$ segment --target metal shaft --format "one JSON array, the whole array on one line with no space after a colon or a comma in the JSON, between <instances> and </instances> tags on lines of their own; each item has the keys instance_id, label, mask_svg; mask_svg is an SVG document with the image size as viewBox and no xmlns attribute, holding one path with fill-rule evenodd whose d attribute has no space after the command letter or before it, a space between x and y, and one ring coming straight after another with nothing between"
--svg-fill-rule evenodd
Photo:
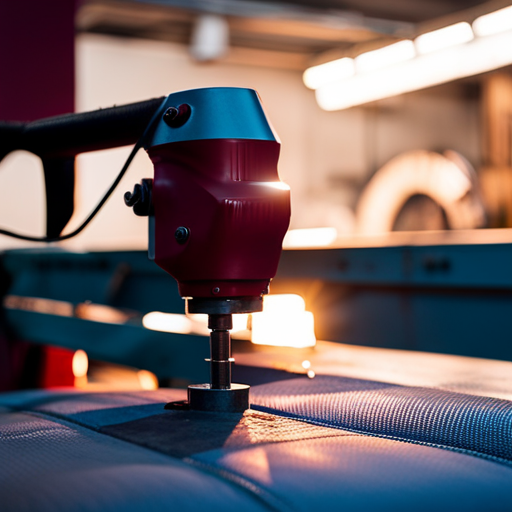
<instances>
[{"instance_id":1,"label":"metal shaft","mask_svg":"<svg viewBox=\"0 0 512 512\"><path fill-rule=\"evenodd\" d=\"M231 389L231 346L230 329L232 329L232 314L209 314L208 328L211 329L210 338L210 385L211 389Z\"/></svg>"}]
</instances>

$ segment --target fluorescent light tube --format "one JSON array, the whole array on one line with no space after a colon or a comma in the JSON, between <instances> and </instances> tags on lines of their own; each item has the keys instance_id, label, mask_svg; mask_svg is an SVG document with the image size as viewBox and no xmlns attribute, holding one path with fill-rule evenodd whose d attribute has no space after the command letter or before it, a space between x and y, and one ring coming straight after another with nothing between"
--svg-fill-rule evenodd
<instances>
[{"instance_id":1,"label":"fluorescent light tube","mask_svg":"<svg viewBox=\"0 0 512 512\"><path fill-rule=\"evenodd\" d=\"M417 90L490 71L512 64L512 30L483 38L478 38L468 43L452 47L442 51L419 56L411 60L368 73L357 75L352 78L323 86L316 90L317 101L320 107L326 110L339 110L412 91Z\"/></svg>"},{"instance_id":2,"label":"fluorescent light tube","mask_svg":"<svg viewBox=\"0 0 512 512\"><path fill-rule=\"evenodd\" d=\"M355 68L353 59L349 58L342 58L309 68L304 72L303 77L304 84L311 89L315 89L327 83L340 80L351 77L355 74Z\"/></svg>"},{"instance_id":3,"label":"fluorescent light tube","mask_svg":"<svg viewBox=\"0 0 512 512\"><path fill-rule=\"evenodd\" d=\"M421 54L426 54L444 49L471 41L474 37L471 27L468 22L462 22L437 30L420 35L415 40L416 50Z\"/></svg>"},{"instance_id":4,"label":"fluorescent light tube","mask_svg":"<svg viewBox=\"0 0 512 512\"><path fill-rule=\"evenodd\" d=\"M473 31L478 36L486 36L495 34L512 29L512 6L510 6L499 10L479 17L473 23Z\"/></svg>"},{"instance_id":5,"label":"fluorescent light tube","mask_svg":"<svg viewBox=\"0 0 512 512\"><path fill-rule=\"evenodd\" d=\"M390 65L405 61L414 58L415 54L416 54L414 44L411 40L404 40L399 42L368 52L362 54L355 58L356 68L358 72L367 72L386 67Z\"/></svg>"}]
</instances>

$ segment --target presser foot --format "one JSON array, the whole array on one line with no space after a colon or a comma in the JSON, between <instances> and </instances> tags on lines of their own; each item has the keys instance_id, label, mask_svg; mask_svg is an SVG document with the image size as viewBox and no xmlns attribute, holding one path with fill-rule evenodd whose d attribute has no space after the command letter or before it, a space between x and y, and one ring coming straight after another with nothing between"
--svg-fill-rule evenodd
<instances>
[{"instance_id":1,"label":"presser foot","mask_svg":"<svg viewBox=\"0 0 512 512\"><path fill-rule=\"evenodd\" d=\"M188 386L188 400L177 401L166 404L164 409L169 410L193 410L209 412L223 412L240 413L250 408L249 399L249 395L250 385L232 383L230 389L212 389L209 384L199 384Z\"/></svg>"}]
</instances>

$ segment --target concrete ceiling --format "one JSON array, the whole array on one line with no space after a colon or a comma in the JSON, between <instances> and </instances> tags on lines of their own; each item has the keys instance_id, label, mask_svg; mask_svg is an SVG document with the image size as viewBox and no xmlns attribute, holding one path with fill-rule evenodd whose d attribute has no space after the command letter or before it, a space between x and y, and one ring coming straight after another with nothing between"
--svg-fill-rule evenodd
<instances>
[{"instance_id":1,"label":"concrete ceiling","mask_svg":"<svg viewBox=\"0 0 512 512\"><path fill-rule=\"evenodd\" d=\"M297 69L331 58L333 54L354 55L365 49L380 46L401 38L414 36L422 31L465 19L470 21L479 15L510 4L510 1L496 0L283 0L276 1L267 0L85 0L78 14L77 25L79 31L130 37L134 37L189 44L195 23L201 14L217 14L227 20L229 28L229 42L231 50L243 49L258 50L265 53L280 53L285 57L277 60L277 64Z\"/></svg>"},{"instance_id":2,"label":"concrete ceiling","mask_svg":"<svg viewBox=\"0 0 512 512\"><path fill-rule=\"evenodd\" d=\"M313 8L326 11L331 10L358 12L369 17L408 22L419 23L467 9L479 5L484 4L486 0L368 0L282 0L282 3L304 7ZM271 0L264 0L262 1L272 3Z\"/></svg>"}]
</instances>

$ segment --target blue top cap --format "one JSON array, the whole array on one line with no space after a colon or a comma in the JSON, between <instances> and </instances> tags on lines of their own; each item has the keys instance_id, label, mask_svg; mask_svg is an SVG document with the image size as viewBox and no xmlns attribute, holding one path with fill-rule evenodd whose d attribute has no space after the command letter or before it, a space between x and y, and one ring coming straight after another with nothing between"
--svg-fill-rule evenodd
<instances>
[{"instance_id":1,"label":"blue top cap","mask_svg":"<svg viewBox=\"0 0 512 512\"><path fill-rule=\"evenodd\" d=\"M274 141L280 142L266 117L259 96L255 90L242 88L219 87L189 90L171 94L166 98L160 116L170 107L178 107L183 104L188 104L191 109L190 117L182 126L176 127L169 126L160 118L153 133L145 145L146 149L153 146L175 142L210 139L250 139Z\"/></svg>"}]
</instances>

